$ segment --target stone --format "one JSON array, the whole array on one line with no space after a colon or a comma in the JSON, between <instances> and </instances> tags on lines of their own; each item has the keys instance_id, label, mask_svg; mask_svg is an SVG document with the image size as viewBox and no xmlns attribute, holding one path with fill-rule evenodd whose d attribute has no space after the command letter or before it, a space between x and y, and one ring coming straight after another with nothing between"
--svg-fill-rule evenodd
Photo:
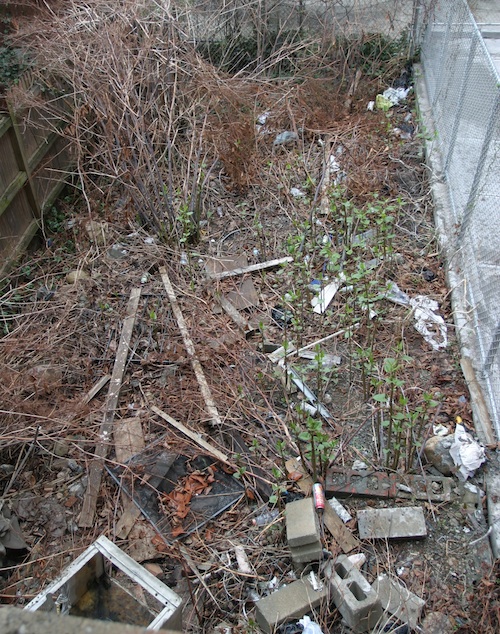
<instances>
[{"instance_id":1,"label":"stone","mask_svg":"<svg viewBox=\"0 0 500 634\"><path fill-rule=\"evenodd\" d=\"M358 525L359 535L361 539L411 539L422 538L427 535L427 530L425 522L425 518L421 507L397 507L388 509L366 509L358 511Z\"/></svg>"},{"instance_id":2,"label":"stone","mask_svg":"<svg viewBox=\"0 0 500 634\"><path fill-rule=\"evenodd\" d=\"M66 276L66 281L70 284L74 284L80 281L87 280L91 279L88 273L81 269L77 269L69 272Z\"/></svg>"},{"instance_id":3,"label":"stone","mask_svg":"<svg viewBox=\"0 0 500 634\"><path fill-rule=\"evenodd\" d=\"M437 612L431 612L426 615L421 624L420 630L421 634L453 634L455 630L454 624L449 616L443 613Z\"/></svg>"},{"instance_id":4,"label":"stone","mask_svg":"<svg viewBox=\"0 0 500 634\"><path fill-rule=\"evenodd\" d=\"M318 517L315 509L313 499L309 497L289 503L285 508L285 512L288 544L292 548L312 544L320 543L320 534Z\"/></svg>"},{"instance_id":5,"label":"stone","mask_svg":"<svg viewBox=\"0 0 500 634\"><path fill-rule=\"evenodd\" d=\"M379 576L373 584L373 590L377 593L381 603L382 609L387 611L405 623L409 625L412 630L416 628L423 608L425 604L425 601L407 589L399 583L390 578L385 574Z\"/></svg>"},{"instance_id":6,"label":"stone","mask_svg":"<svg viewBox=\"0 0 500 634\"><path fill-rule=\"evenodd\" d=\"M427 461L431 464L441 473L446 476L453 474L456 470L455 464L451 456L449 451L454 441L453 435L443 437L439 436L433 436L426 441L424 448L424 454Z\"/></svg>"},{"instance_id":7,"label":"stone","mask_svg":"<svg viewBox=\"0 0 500 634\"><path fill-rule=\"evenodd\" d=\"M314 590L309 579L305 578L294 582L287 586L283 587L270 595L259 600L256 605L256 620L260 628L267 634L271 634L281 624L289 619L297 619L319 606L322 601L327 601L329 590L328 584L323 584L322 589Z\"/></svg>"}]
</instances>

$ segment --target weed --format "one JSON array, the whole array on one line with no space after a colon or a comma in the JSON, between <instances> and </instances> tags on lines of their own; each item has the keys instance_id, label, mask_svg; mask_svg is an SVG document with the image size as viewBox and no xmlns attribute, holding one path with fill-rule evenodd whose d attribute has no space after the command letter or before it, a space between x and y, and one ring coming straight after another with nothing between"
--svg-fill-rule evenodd
<instances>
[{"instance_id":1,"label":"weed","mask_svg":"<svg viewBox=\"0 0 500 634\"><path fill-rule=\"evenodd\" d=\"M394 351L396 356L384 358L381 375L374 383L378 390L383 389L374 394L373 399L380 407L377 418L376 434L383 462L386 468L395 470L399 467L401 458L406 472L412 468L415 456L415 450L421 447L425 428L429 420L431 411L439 405L431 394L425 393L419 403L411 405L405 393L405 382L401 377L406 366L414 360L402 352L402 345L398 345Z\"/></svg>"},{"instance_id":2,"label":"weed","mask_svg":"<svg viewBox=\"0 0 500 634\"><path fill-rule=\"evenodd\" d=\"M332 459L337 445L337 441L331 438L324 430L322 421L306 414L302 423L296 421L290 426L293 432L298 446L302 461L304 465L311 464L311 474L314 481L324 479L328 465ZM298 412L299 416L303 417L304 413L299 407Z\"/></svg>"}]
</instances>

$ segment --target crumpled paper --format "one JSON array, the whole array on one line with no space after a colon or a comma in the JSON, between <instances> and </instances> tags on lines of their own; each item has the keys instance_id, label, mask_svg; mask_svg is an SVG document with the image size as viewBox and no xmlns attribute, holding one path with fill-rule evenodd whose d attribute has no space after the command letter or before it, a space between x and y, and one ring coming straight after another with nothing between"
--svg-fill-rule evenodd
<instances>
[{"instance_id":1,"label":"crumpled paper","mask_svg":"<svg viewBox=\"0 0 500 634\"><path fill-rule=\"evenodd\" d=\"M459 467L459 473L465 480L473 475L476 470L486 461L485 450L465 429L463 425L457 423L455 429L454 442L449 450L451 456L457 467Z\"/></svg>"}]
</instances>

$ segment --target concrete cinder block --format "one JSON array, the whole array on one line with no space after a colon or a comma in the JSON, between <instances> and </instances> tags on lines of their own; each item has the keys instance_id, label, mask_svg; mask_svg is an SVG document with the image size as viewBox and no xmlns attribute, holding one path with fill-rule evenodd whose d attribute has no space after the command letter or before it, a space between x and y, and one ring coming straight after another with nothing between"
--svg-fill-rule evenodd
<instances>
[{"instance_id":1,"label":"concrete cinder block","mask_svg":"<svg viewBox=\"0 0 500 634\"><path fill-rule=\"evenodd\" d=\"M321 542L317 542L303 546L290 549L291 553L292 559L295 563L304 563L308 562L317 561L322 557L323 548Z\"/></svg>"},{"instance_id":2,"label":"concrete cinder block","mask_svg":"<svg viewBox=\"0 0 500 634\"><path fill-rule=\"evenodd\" d=\"M364 577L345 555L340 555L335 562L329 562L325 568L325 574L329 580L334 602L346 623L356 634L371 631L379 622L383 613L380 601L375 591Z\"/></svg>"},{"instance_id":3,"label":"concrete cinder block","mask_svg":"<svg viewBox=\"0 0 500 634\"><path fill-rule=\"evenodd\" d=\"M309 579L305 578L294 582L289 585L284 587L270 595L259 600L256 605L256 619L259 626L266 634L270 634L277 627L289 619L296 619L301 617L313 609L318 607L323 601L327 601L329 593L329 584L325 583L320 590L314 590Z\"/></svg>"},{"instance_id":4,"label":"concrete cinder block","mask_svg":"<svg viewBox=\"0 0 500 634\"><path fill-rule=\"evenodd\" d=\"M424 514L421 507L396 507L398 508L370 509L360 510L357 515L359 535L361 539L413 539L426 537L427 533Z\"/></svg>"},{"instance_id":5,"label":"concrete cinder block","mask_svg":"<svg viewBox=\"0 0 500 634\"><path fill-rule=\"evenodd\" d=\"M382 609L388 612L410 626L412 630L416 628L423 608L425 604L425 601L407 589L399 583L393 580L386 575L380 575L373 584L372 588L377 594L381 603Z\"/></svg>"},{"instance_id":6,"label":"concrete cinder block","mask_svg":"<svg viewBox=\"0 0 500 634\"><path fill-rule=\"evenodd\" d=\"M312 498L306 498L286 504L285 510L287 533L287 538L289 546L294 548L318 542L321 540L320 535L319 522Z\"/></svg>"}]
</instances>

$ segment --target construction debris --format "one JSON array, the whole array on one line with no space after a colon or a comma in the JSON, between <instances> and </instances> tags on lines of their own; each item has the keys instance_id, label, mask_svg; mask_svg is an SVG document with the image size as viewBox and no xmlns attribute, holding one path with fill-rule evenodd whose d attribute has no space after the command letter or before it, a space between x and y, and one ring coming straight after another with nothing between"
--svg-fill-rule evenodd
<instances>
[{"instance_id":1,"label":"construction debris","mask_svg":"<svg viewBox=\"0 0 500 634\"><path fill-rule=\"evenodd\" d=\"M419 539L427 536L427 531L424 514L421 507L399 507L395 508L369 509L358 510L358 526L359 534L361 539Z\"/></svg>"}]
</instances>

